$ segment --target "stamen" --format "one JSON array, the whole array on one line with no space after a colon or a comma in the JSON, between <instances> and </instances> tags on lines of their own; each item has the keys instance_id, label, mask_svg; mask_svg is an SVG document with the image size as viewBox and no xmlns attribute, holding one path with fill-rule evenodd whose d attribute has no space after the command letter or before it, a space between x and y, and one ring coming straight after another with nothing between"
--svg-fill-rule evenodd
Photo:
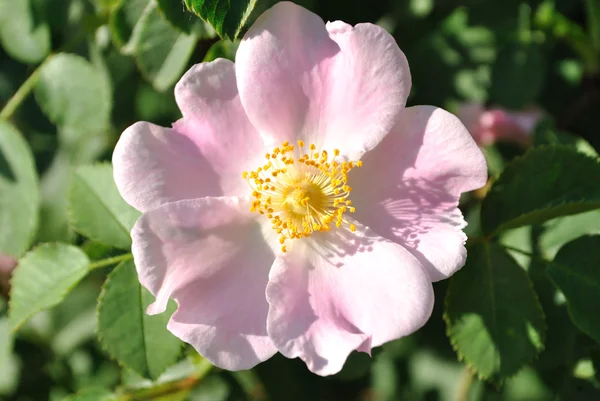
<instances>
[{"instance_id":1,"label":"stamen","mask_svg":"<svg viewBox=\"0 0 600 401\"><path fill-rule=\"evenodd\" d=\"M252 190L253 201L251 207L251 211L267 216L270 220L273 230L278 234L282 252L287 252L286 240L308 237L313 233L330 231L333 226L340 227L345 224L352 232L356 231L356 226L348 222L343 216L346 211L354 213L355 209L348 197L352 189L348 184L348 174L353 168L362 166L362 161L341 161L335 160L340 154L340 149L334 149L331 159L327 150L316 151L317 147L313 144L308 145L309 153L303 152L304 140L297 140L298 148L286 141L265 155L267 163L253 171L246 171L241 174Z\"/></svg>"}]
</instances>

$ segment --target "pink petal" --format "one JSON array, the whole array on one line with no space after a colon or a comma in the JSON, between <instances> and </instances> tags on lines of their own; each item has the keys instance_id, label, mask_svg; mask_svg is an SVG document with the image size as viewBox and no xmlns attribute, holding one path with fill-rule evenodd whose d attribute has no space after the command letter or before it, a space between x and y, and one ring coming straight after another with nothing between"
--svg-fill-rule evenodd
<instances>
[{"instance_id":1,"label":"pink petal","mask_svg":"<svg viewBox=\"0 0 600 401\"><path fill-rule=\"evenodd\" d=\"M460 105L457 111L457 116L465 126L478 145L486 145L494 141L493 136L481 126L481 118L485 111L483 105L479 103L466 103Z\"/></svg>"},{"instance_id":2,"label":"pink petal","mask_svg":"<svg viewBox=\"0 0 600 401\"><path fill-rule=\"evenodd\" d=\"M257 128L271 137L278 143L299 139L316 144L319 148L327 150L339 148L344 155L354 159L377 144L389 131L404 106L410 90L411 80L407 60L392 37L380 27L372 24L359 24L354 27L339 21L325 25L320 17L290 2L280 2L262 15L244 37L236 55L237 75L241 99L250 119Z\"/></svg>"},{"instance_id":3,"label":"pink petal","mask_svg":"<svg viewBox=\"0 0 600 401\"><path fill-rule=\"evenodd\" d=\"M197 351L217 366L230 370L248 369L272 356L276 350L267 334L266 325L268 306L265 295L269 269L274 259L273 253L263 238L260 225L249 215L249 203L235 198L204 198L167 203L143 215L132 230L133 245L132 250L140 282L156 296L156 302L147 309L149 314L163 313L170 297L180 305L167 326L178 337L194 346Z\"/></svg>"},{"instance_id":4,"label":"pink petal","mask_svg":"<svg viewBox=\"0 0 600 401\"><path fill-rule=\"evenodd\" d=\"M380 235L404 246L419 259L434 281L449 277L464 265L466 254L464 244L466 237L462 231L466 224L457 206L461 193L485 186L487 178L487 167L483 155L461 122L453 115L441 109L429 106L417 106L405 109L398 123L388 136L374 149L365 155L362 168L353 170L350 179L353 189L352 200L356 208L355 218L370 227Z\"/></svg>"},{"instance_id":5,"label":"pink petal","mask_svg":"<svg viewBox=\"0 0 600 401\"><path fill-rule=\"evenodd\" d=\"M482 115L480 124L483 130L488 131L492 139L488 144L499 140L527 144L531 141L531 137L538 122L542 118L542 113L538 110L534 109L518 112L512 112L500 108L496 109L491 109L487 111Z\"/></svg>"},{"instance_id":6,"label":"pink petal","mask_svg":"<svg viewBox=\"0 0 600 401\"><path fill-rule=\"evenodd\" d=\"M307 365L310 370L320 375L331 375L340 370L350 352L354 350L370 353L371 348L412 333L421 327L430 316L433 305L433 292L430 280L418 261L402 247L376 235L371 231L359 225L356 234L344 229L316 236L317 241L306 240L298 243L290 253L276 259L271 271L267 292L267 299L270 305L268 320L268 331L275 345L282 354L290 358L300 357Z\"/></svg>"},{"instance_id":7,"label":"pink petal","mask_svg":"<svg viewBox=\"0 0 600 401\"><path fill-rule=\"evenodd\" d=\"M246 195L250 189L241 176L244 169L255 168L262 154L263 144L257 132L249 122L241 105L237 91L234 66L230 61L220 59L213 62L195 65L185 74L176 87L176 98L184 117L174 124L173 130L144 122L135 123L123 133L114 151L113 160L115 181L123 198L133 206L143 212L154 208L164 203L207 196L227 196Z\"/></svg>"},{"instance_id":8,"label":"pink petal","mask_svg":"<svg viewBox=\"0 0 600 401\"><path fill-rule=\"evenodd\" d=\"M543 113L540 109L533 107L517 112L513 112L500 108L492 108L485 110L481 104L473 103L468 103L460 105L457 115L469 131L477 143L481 146L485 146L490 145L500 140L526 144L530 142L532 134L539 120L543 117Z\"/></svg>"}]
</instances>

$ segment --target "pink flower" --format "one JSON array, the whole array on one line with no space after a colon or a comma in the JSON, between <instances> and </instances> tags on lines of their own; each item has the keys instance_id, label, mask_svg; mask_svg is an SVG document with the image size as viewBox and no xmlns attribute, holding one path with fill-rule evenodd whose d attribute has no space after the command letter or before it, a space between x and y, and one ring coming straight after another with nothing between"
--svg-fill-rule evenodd
<instances>
[{"instance_id":1,"label":"pink flower","mask_svg":"<svg viewBox=\"0 0 600 401\"><path fill-rule=\"evenodd\" d=\"M5 294L3 295L8 296L10 288L10 280L12 272L18 263L17 259L9 255L4 254L0 253L0 294Z\"/></svg>"},{"instance_id":2,"label":"pink flower","mask_svg":"<svg viewBox=\"0 0 600 401\"><path fill-rule=\"evenodd\" d=\"M157 297L147 312L162 313L170 297L179 305L167 328L216 365L229 370L249 369L279 351L288 358L300 357L315 374L326 375L339 372L351 350L370 352L371 348L414 332L429 319L433 303L432 281L448 278L466 262L464 221L457 206L460 193L484 186L487 174L484 158L460 120L445 111L431 106L404 107L412 84L407 60L391 36L378 26L362 23L354 27L338 21L326 24L316 15L290 2L280 2L260 17L241 41L235 63L222 59L194 66L176 85L175 96L184 117L168 129L140 121L124 131L113 155L116 183L125 200L144 213L132 230L133 252L140 282Z\"/></svg>"},{"instance_id":3,"label":"pink flower","mask_svg":"<svg viewBox=\"0 0 600 401\"><path fill-rule=\"evenodd\" d=\"M481 146L485 146L490 145L498 141L514 142L526 145L531 141L531 136L537 124L544 114L538 108L532 108L519 112L512 112L499 108L484 109L483 105L475 103L467 103L460 106L458 112L458 116L465 125L477 143Z\"/></svg>"}]
</instances>

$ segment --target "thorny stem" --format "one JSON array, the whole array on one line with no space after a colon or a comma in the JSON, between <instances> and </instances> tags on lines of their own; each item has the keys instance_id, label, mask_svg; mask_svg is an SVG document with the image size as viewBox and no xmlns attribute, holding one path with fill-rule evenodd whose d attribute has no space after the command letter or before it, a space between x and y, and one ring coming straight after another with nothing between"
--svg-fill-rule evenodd
<instances>
[{"instance_id":1,"label":"thorny stem","mask_svg":"<svg viewBox=\"0 0 600 401\"><path fill-rule=\"evenodd\" d=\"M213 366L206 360L202 360L200 363L196 372L189 376L184 378L159 384L153 387L137 389L125 389L120 395L115 398L115 401L141 401L152 400L169 395L192 389L212 370Z\"/></svg>"},{"instance_id":2,"label":"thorny stem","mask_svg":"<svg viewBox=\"0 0 600 401\"><path fill-rule=\"evenodd\" d=\"M121 255L107 258L90 263L89 269L92 270L98 269L125 261L132 260L134 256L130 253Z\"/></svg>"}]
</instances>

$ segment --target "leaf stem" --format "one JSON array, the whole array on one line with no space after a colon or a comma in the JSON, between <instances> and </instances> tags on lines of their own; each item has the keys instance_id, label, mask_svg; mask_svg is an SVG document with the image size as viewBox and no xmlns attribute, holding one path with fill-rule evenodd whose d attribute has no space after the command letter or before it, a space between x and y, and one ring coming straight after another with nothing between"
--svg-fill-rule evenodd
<instances>
[{"instance_id":1,"label":"leaf stem","mask_svg":"<svg viewBox=\"0 0 600 401\"><path fill-rule=\"evenodd\" d=\"M33 72L23 83L12 97L8 101L0 112L0 120L9 120L20 105L27 97L36 85L43 67L48 61L52 59L53 55L49 55Z\"/></svg>"},{"instance_id":2,"label":"leaf stem","mask_svg":"<svg viewBox=\"0 0 600 401\"><path fill-rule=\"evenodd\" d=\"M458 386L458 390L456 394L455 401L468 401L470 392L474 381L474 376L467 365L466 364L462 372Z\"/></svg>"},{"instance_id":3,"label":"leaf stem","mask_svg":"<svg viewBox=\"0 0 600 401\"><path fill-rule=\"evenodd\" d=\"M98 269L125 261L132 260L134 256L130 253L108 258L103 259L93 262L89 265L89 269L92 270Z\"/></svg>"},{"instance_id":4,"label":"leaf stem","mask_svg":"<svg viewBox=\"0 0 600 401\"><path fill-rule=\"evenodd\" d=\"M23 83L12 97L8 101L0 112L0 120L9 120L16 110L27 97L36 85L43 67L57 54L68 51L73 48L79 45L86 37L85 33L80 33L75 36L63 46L59 50L58 52L49 54L36 68L28 78Z\"/></svg>"},{"instance_id":5,"label":"leaf stem","mask_svg":"<svg viewBox=\"0 0 600 401\"><path fill-rule=\"evenodd\" d=\"M117 401L140 401L151 400L192 389L212 370L213 366L207 360L203 359L198 365L197 371L193 374L184 378L159 384L154 387L138 389L133 389L125 390L121 395L116 398Z\"/></svg>"}]
</instances>

